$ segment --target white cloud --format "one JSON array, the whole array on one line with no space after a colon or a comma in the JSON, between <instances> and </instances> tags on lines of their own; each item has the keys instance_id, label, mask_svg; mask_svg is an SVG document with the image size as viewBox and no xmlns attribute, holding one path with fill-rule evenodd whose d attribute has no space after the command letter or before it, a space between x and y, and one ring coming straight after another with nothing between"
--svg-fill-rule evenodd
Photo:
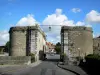
<instances>
[{"instance_id":1,"label":"white cloud","mask_svg":"<svg viewBox=\"0 0 100 75\"><path fill-rule=\"evenodd\" d=\"M81 12L81 9L77 8L73 8L71 11L75 13Z\"/></svg>"},{"instance_id":2,"label":"white cloud","mask_svg":"<svg viewBox=\"0 0 100 75\"><path fill-rule=\"evenodd\" d=\"M42 24L44 25L48 25L46 26L41 26L46 33L47 35L48 40L49 38L49 42L51 38L51 43L53 39L54 44L56 42L57 42L61 41L60 40L59 36L60 37L61 26L65 25L68 26L75 26L75 24L73 20L68 20L67 16L63 14L62 13L62 9L56 9L55 13L54 13L50 15L49 15L44 19ZM49 26L51 27L51 31L49 31ZM50 26L50 25L51 25L52 26ZM52 38L51 37L52 35Z\"/></svg>"},{"instance_id":3,"label":"white cloud","mask_svg":"<svg viewBox=\"0 0 100 75\"><path fill-rule=\"evenodd\" d=\"M83 25L87 26L91 26L90 25L86 25L86 23L79 21L76 23L75 24L73 20L69 20L67 16L64 14L61 13L63 12L62 9L56 9L55 13L52 14L47 16L43 21L42 24L44 25L48 25L46 26L42 26L41 24L41 26L47 35L47 40L55 43L60 41L60 36L61 26L65 25L68 26L85 26ZM23 17L17 22L16 26L29 26L27 25L31 26L36 24L37 22L38 24L40 23L36 21L32 14L28 14L27 16ZM9 39L9 35L7 31L2 31L1 33L0 31L0 36L2 35L2 37L0 37L0 40L1 41L0 44L5 44ZM51 25L50 28L51 26L51 31L49 31L49 25ZM11 13L8 14L11 15ZM78 12L80 11L79 9Z\"/></svg>"},{"instance_id":4,"label":"white cloud","mask_svg":"<svg viewBox=\"0 0 100 75\"><path fill-rule=\"evenodd\" d=\"M33 17L33 15L29 14L27 16L22 18L17 22L16 26L26 26L31 25L29 26L34 25L37 23L38 23ZM5 31L0 31L0 37L1 35L0 40L0 45L5 45L8 40L9 42L9 34L7 30L3 30ZM11 13L8 13L8 15L11 15ZM12 26L11 24L10 26Z\"/></svg>"},{"instance_id":5,"label":"white cloud","mask_svg":"<svg viewBox=\"0 0 100 75\"><path fill-rule=\"evenodd\" d=\"M86 22L91 23L100 23L100 13L94 10L91 10L86 16L86 20L85 18Z\"/></svg>"},{"instance_id":6,"label":"white cloud","mask_svg":"<svg viewBox=\"0 0 100 75\"><path fill-rule=\"evenodd\" d=\"M19 26L28 26L26 25L30 26L35 25L37 23L39 23L34 19L32 14L28 14L27 16L22 18L18 21L16 25Z\"/></svg>"},{"instance_id":7,"label":"white cloud","mask_svg":"<svg viewBox=\"0 0 100 75\"><path fill-rule=\"evenodd\" d=\"M81 26L85 25L85 23L80 21L79 20L76 24L77 26Z\"/></svg>"},{"instance_id":8,"label":"white cloud","mask_svg":"<svg viewBox=\"0 0 100 75\"><path fill-rule=\"evenodd\" d=\"M100 36L100 33L96 34L93 34L94 39L95 38L99 36Z\"/></svg>"},{"instance_id":9,"label":"white cloud","mask_svg":"<svg viewBox=\"0 0 100 75\"><path fill-rule=\"evenodd\" d=\"M4 30L5 31L0 31L0 45L5 45L8 40L9 42L9 35L8 31Z\"/></svg>"},{"instance_id":10,"label":"white cloud","mask_svg":"<svg viewBox=\"0 0 100 75\"><path fill-rule=\"evenodd\" d=\"M67 16L64 14L62 14L62 9L56 9L55 13L52 14L47 16L43 21L43 23L41 24L46 25L48 26L41 26L46 33L47 34L47 38L48 40L55 43L60 41L60 37L59 39L60 35L61 26L65 25L68 26L85 26L89 27L92 26L85 23L86 22L79 21L76 23L75 24L73 20L69 20ZM49 31L49 27L51 27L51 31ZM78 9L78 11L82 11L80 10ZM60 25L60 26L59 27L59 25ZM52 41L52 40L53 40L54 41Z\"/></svg>"}]
</instances>

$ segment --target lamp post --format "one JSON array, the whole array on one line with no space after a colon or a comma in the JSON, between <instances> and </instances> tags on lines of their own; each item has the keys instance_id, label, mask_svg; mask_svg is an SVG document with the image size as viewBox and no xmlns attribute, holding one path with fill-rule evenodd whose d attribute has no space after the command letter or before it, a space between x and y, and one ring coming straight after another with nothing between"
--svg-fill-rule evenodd
<instances>
[{"instance_id":1,"label":"lamp post","mask_svg":"<svg viewBox=\"0 0 100 75\"><path fill-rule=\"evenodd\" d=\"M78 48L79 54L79 62L80 60L80 48Z\"/></svg>"}]
</instances>

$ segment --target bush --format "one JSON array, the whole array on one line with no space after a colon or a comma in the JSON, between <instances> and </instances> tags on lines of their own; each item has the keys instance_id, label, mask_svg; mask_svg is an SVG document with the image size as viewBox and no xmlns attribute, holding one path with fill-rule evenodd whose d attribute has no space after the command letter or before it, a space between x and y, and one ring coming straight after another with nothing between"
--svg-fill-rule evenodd
<instances>
[{"instance_id":1,"label":"bush","mask_svg":"<svg viewBox=\"0 0 100 75\"><path fill-rule=\"evenodd\" d=\"M63 63L66 57L66 54L64 53L62 53L61 56L61 60Z\"/></svg>"},{"instance_id":2,"label":"bush","mask_svg":"<svg viewBox=\"0 0 100 75\"><path fill-rule=\"evenodd\" d=\"M86 65L91 66L96 66L94 67L99 66L100 66L100 56L96 54L92 54L88 55L85 57L86 61Z\"/></svg>"},{"instance_id":3,"label":"bush","mask_svg":"<svg viewBox=\"0 0 100 75\"><path fill-rule=\"evenodd\" d=\"M4 52L3 53L4 49L2 49L4 48L0 49L0 54L3 54Z\"/></svg>"},{"instance_id":4,"label":"bush","mask_svg":"<svg viewBox=\"0 0 100 75\"><path fill-rule=\"evenodd\" d=\"M84 67L84 71L85 70L91 75L95 75L96 74L100 75L100 70L99 72L100 66L100 56L96 54L90 54L85 57L86 61L84 64L82 61L80 65L83 69Z\"/></svg>"},{"instance_id":5,"label":"bush","mask_svg":"<svg viewBox=\"0 0 100 75\"><path fill-rule=\"evenodd\" d=\"M35 54L31 53L28 55L31 56L31 63L34 62L35 62Z\"/></svg>"},{"instance_id":6,"label":"bush","mask_svg":"<svg viewBox=\"0 0 100 75\"><path fill-rule=\"evenodd\" d=\"M91 59L100 60L100 56L97 54L90 54L85 57L87 59Z\"/></svg>"}]
</instances>

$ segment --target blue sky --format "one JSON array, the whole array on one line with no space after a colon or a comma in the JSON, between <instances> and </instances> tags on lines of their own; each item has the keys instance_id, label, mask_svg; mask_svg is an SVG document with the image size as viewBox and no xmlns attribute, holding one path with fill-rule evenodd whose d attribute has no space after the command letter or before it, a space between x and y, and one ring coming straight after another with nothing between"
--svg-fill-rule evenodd
<instances>
[{"instance_id":1,"label":"blue sky","mask_svg":"<svg viewBox=\"0 0 100 75\"><path fill-rule=\"evenodd\" d=\"M31 19L31 23L28 23L30 24L32 23L33 25L33 20L39 23L39 24L59 24L58 20L59 21L61 19L63 19L67 20L64 23L64 24L77 25L77 24L80 25L80 24L83 25L91 25L93 28L94 34L95 36L100 34L100 29L99 31L100 25L99 26L100 22L100 0L0 0L0 36L2 33L1 41L0 39L1 43L0 44L3 44L10 39L7 37L10 35L7 32L11 26L15 26L19 24L21 25L22 24L22 20L24 17L25 23L23 24L27 25L25 24L26 22L26 17L28 21L28 19ZM58 18L61 18L59 19L59 20L56 17L53 21L52 17L53 19L54 15L57 15L58 13ZM48 38L50 42L51 38L54 41L53 37L51 37L55 35L52 35ZM8 38L7 40L4 38ZM60 21L62 22L64 20ZM48 16L49 14L49 18ZM48 21L49 19L49 23ZM62 23L60 23L61 25ZM47 34L49 34L48 32ZM51 20L51 23L50 22ZM58 28L59 30L59 27ZM45 31L45 28L44 29Z\"/></svg>"}]
</instances>

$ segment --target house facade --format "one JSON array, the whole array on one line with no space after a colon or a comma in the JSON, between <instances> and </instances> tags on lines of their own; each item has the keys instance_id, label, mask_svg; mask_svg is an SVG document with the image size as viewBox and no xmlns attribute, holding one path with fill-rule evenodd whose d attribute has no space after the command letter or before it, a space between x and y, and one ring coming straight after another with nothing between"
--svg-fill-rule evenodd
<instances>
[{"instance_id":1,"label":"house facade","mask_svg":"<svg viewBox=\"0 0 100 75\"><path fill-rule=\"evenodd\" d=\"M55 52L55 45L54 44L50 42L46 42L46 52Z\"/></svg>"}]
</instances>

